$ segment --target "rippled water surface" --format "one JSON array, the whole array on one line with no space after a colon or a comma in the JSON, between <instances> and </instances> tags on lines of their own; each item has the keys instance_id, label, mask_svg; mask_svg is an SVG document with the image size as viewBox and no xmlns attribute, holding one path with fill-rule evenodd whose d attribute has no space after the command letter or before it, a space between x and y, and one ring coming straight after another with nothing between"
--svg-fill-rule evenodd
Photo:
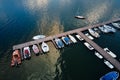
<instances>
[{"instance_id":1,"label":"rippled water surface","mask_svg":"<svg viewBox=\"0 0 120 80\"><path fill-rule=\"evenodd\" d=\"M0 0L0 80L55 80L99 80L100 77L111 70L103 63L103 60L98 59L93 53L95 52L93 51L89 51L83 44L83 42L79 42L75 44L68 46L61 50L57 50L51 42L47 42L50 47L50 52L39 56L34 56L36 55L32 54L32 59L23 61L19 68L11 68L10 65L11 60L12 48L13 45L23 43L27 41L31 41L33 36L37 35L38 34L43 34L47 36L52 35L58 34L66 31L82 27L89 25L95 24L106 21L111 20L111 19L120 17L120 4L119 6L120 1L118 0ZM119 61L120 57L120 32L118 29L117 32L113 34L104 34L100 33L101 37L98 39L93 40L99 45L102 47L107 47L117 55L117 58ZM81 15L85 16L88 20L78 20L73 17L76 15Z\"/></svg>"}]
</instances>

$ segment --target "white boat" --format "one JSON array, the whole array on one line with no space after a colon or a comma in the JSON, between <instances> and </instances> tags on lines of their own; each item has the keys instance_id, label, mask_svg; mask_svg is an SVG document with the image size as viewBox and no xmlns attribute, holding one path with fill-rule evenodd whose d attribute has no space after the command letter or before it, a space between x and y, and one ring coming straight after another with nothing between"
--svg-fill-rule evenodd
<instances>
[{"instance_id":1,"label":"white boat","mask_svg":"<svg viewBox=\"0 0 120 80\"><path fill-rule=\"evenodd\" d=\"M31 55L30 48L28 47L24 47L23 52L25 60L26 59L31 57Z\"/></svg>"},{"instance_id":2,"label":"white boat","mask_svg":"<svg viewBox=\"0 0 120 80\"><path fill-rule=\"evenodd\" d=\"M108 25L103 25L105 29L106 28L109 32L116 32L116 29Z\"/></svg>"},{"instance_id":3,"label":"white boat","mask_svg":"<svg viewBox=\"0 0 120 80\"><path fill-rule=\"evenodd\" d=\"M105 51L114 58L118 57L111 51L107 48L104 48Z\"/></svg>"},{"instance_id":4,"label":"white boat","mask_svg":"<svg viewBox=\"0 0 120 80\"><path fill-rule=\"evenodd\" d=\"M47 37L44 35L37 35L32 38L32 39L36 40L41 39Z\"/></svg>"},{"instance_id":5,"label":"white boat","mask_svg":"<svg viewBox=\"0 0 120 80\"><path fill-rule=\"evenodd\" d=\"M77 43L76 39L71 35L68 35L68 36L73 43Z\"/></svg>"},{"instance_id":6,"label":"white boat","mask_svg":"<svg viewBox=\"0 0 120 80\"><path fill-rule=\"evenodd\" d=\"M58 47L59 48L63 48L64 46L64 44L61 39L57 38L55 38L55 41Z\"/></svg>"},{"instance_id":7,"label":"white boat","mask_svg":"<svg viewBox=\"0 0 120 80\"><path fill-rule=\"evenodd\" d=\"M88 33L84 34L90 39L93 40L94 38Z\"/></svg>"},{"instance_id":8,"label":"white boat","mask_svg":"<svg viewBox=\"0 0 120 80\"><path fill-rule=\"evenodd\" d=\"M109 31L105 28L104 27L104 26L100 27L97 27L104 33L108 33Z\"/></svg>"},{"instance_id":9,"label":"white boat","mask_svg":"<svg viewBox=\"0 0 120 80\"><path fill-rule=\"evenodd\" d=\"M44 52L49 52L49 46L44 42L43 41L41 47L43 51Z\"/></svg>"},{"instance_id":10,"label":"white boat","mask_svg":"<svg viewBox=\"0 0 120 80\"><path fill-rule=\"evenodd\" d=\"M81 16L77 15L79 16L75 16L75 18L80 19L85 19L85 17Z\"/></svg>"},{"instance_id":11,"label":"white boat","mask_svg":"<svg viewBox=\"0 0 120 80\"><path fill-rule=\"evenodd\" d=\"M112 23L113 26L116 27L120 29L120 24L118 23Z\"/></svg>"},{"instance_id":12,"label":"white boat","mask_svg":"<svg viewBox=\"0 0 120 80\"><path fill-rule=\"evenodd\" d=\"M39 47L38 49L37 45L33 45L32 48L35 54L38 54L39 52Z\"/></svg>"},{"instance_id":13,"label":"white boat","mask_svg":"<svg viewBox=\"0 0 120 80\"><path fill-rule=\"evenodd\" d=\"M88 29L89 33L93 36L97 38L100 37L99 33L98 33L95 31L91 29Z\"/></svg>"},{"instance_id":14,"label":"white boat","mask_svg":"<svg viewBox=\"0 0 120 80\"><path fill-rule=\"evenodd\" d=\"M103 56L99 54L99 53L95 51L95 55L99 58L102 59L103 57Z\"/></svg>"},{"instance_id":15,"label":"white boat","mask_svg":"<svg viewBox=\"0 0 120 80\"><path fill-rule=\"evenodd\" d=\"M74 35L81 41L85 40L79 35Z\"/></svg>"},{"instance_id":16,"label":"white boat","mask_svg":"<svg viewBox=\"0 0 120 80\"><path fill-rule=\"evenodd\" d=\"M115 68L114 67L109 61L105 60L104 59L104 63L111 69Z\"/></svg>"},{"instance_id":17,"label":"white boat","mask_svg":"<svg viewBox=\"0 0 120 80\"><path fill-rule=\"evenodd\" d=\"M93 50L94 49L89 43L85 42L84 44L89 50Z\"/></svg>"}]
</instances>

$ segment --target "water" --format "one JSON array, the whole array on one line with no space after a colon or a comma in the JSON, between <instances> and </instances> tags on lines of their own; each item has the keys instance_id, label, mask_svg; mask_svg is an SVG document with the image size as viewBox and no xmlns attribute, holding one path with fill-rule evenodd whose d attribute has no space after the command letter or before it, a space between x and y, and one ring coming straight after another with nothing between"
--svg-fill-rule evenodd
<instances>
[{"instance_id":1,"label":"water","mask_svg":"<svg viewBox=\"0 0 120 80\"><path fill-rule=\"evenodd\" d=\"M0 80L55 80L53 79L60 80L98 80L101 76L110 71L112 71L102 62L104 61L99 59L93 54L94 52L93 51L89 51L83 44L82 42L66 47L62 50L56 50L52 44L48 43L50 47L50 52L44 55L36 56L33 53L31 60L27 61L23 61L19 68L11 68L10 65L11 60L12 48L13 45L21 43L32 40L33 35L42 34L48 35L46 36L57 34L66 31L74 29L101 22L107 21L113 18L117 18L120 17L120 7L119 5L120 1L118 0L103 0L105 1L97 0L44 0L22 0L18 1L14 0L7 1L9 0L0 0L0 54ZM117 59L120 59L119 49L120 45L120 39L120 32L119 30L114 34L105 34L105 35L101 33L101 37L98 39L93 40L99 45L102 47L107 47L112 51L118 55ZM89 20L78 20L73 17L78 14L85 16Z\"/></svg>"}]
</instances>

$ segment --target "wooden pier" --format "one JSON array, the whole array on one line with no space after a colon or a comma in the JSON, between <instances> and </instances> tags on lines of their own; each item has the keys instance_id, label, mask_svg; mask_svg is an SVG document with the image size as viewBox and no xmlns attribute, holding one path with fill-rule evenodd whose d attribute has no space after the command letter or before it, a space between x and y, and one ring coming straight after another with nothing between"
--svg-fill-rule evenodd
<instances>
[{"instance_id":1,"label":"wooden pier","mask_svg":"<svg viewBox=\"0 0 120 80\"><path fill-rule=\"evenodd\" d=\"M33 41L31 41L24 43L16 45L13 46L13 50L19 49L22 50L22 48L29 46L32 46L34 44L39 44L43 42L44 41L45 42L52 41L52 42L56 48L58 48L55 42L54 41L55 38L61 38L62 36L66 36L70 34L78 34L87 42L94 47L96 51L97 51L107 60L113 65L114 65L116 69L120 72L120 62L119 62L104 51L101 47L91 40L86 37L82 32L83 31L87 30L91 28L97 27L107 24L111 24L109 23L120 21L120 18L116 19L115 19L105 22L94 25L88 26L81 28L80 28L73 30L62 33L55 35L51 36L41 39Z\"/></svg>"}]
</instances>

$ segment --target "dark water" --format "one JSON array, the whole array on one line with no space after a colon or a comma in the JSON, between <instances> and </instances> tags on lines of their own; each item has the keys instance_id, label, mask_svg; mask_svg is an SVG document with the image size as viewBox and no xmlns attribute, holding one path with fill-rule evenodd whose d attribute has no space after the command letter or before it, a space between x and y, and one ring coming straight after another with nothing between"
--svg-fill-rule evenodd
<instances>
[{"instance_id":1,"label":"dark water","mask_svg":"<svg viewBox=\"0 0 120 80\"><path fill-rule=\"evenodd\" d=\"M119 6L120 1L118 0L18 0L0 0L0 54L0 80L55 80L53 79L60 80L99 80L100 77L111 70L102 62L104 61L99 59L93 54L94 52L93 51L89 51L83 44L82 42L76 43L78 44L71 45L67 47L62 50L56 50L52 44L48 43L50 47L50 52L45 55L35 56L33 53L31 60L27 61L23 61L22 66L21 64L19 68L11 68L10 65L12 51L12 47L13 45L21 43L32 40L33 35L42 34L48 35L46 36L57 34L66 31L97 23L106 21L111 19L120 17L120 4ZM119 30L114 34L105 34L105 35L101 33L101 37L98 39L93 40L100 45L102 47L107 47L112 51L118 56L117 58L119 61L120 55L120 32ZM84 15L88 20L78 20L73 17L78 14L78 15Z\"/></svg>"}]
</instances>

